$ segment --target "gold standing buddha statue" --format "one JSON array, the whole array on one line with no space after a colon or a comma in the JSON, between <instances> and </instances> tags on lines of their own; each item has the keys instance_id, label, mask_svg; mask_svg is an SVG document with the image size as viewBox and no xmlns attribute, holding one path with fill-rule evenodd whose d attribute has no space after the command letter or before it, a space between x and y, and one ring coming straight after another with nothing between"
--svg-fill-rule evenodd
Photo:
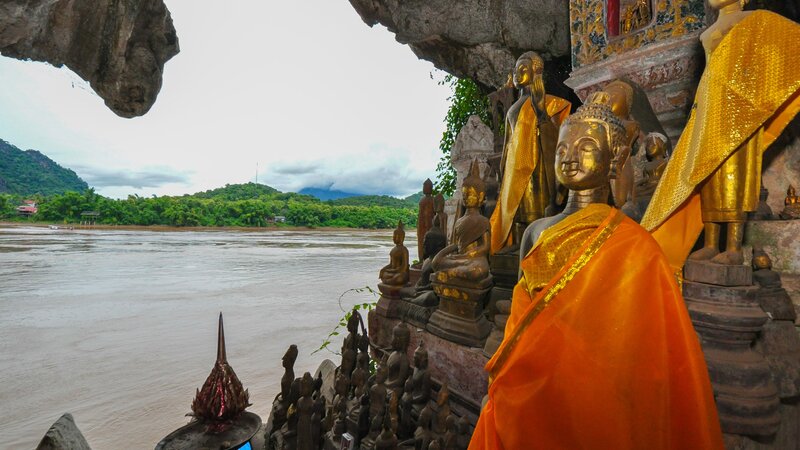
<instances>
[{"instance_id":1,"label":"gold standing buddha statue","mask_svg":"<svg viewBox=\"0 0 800 450\"><path fill-rule=\"evenodd\" d=\"M513 292L512 308L502 344L486 366L490 382L489 393L470 443L469 450L522 449L566 449L570 448L675 450L692 449L722 450L722 435L704 357L673 272L651 234L608 203L610 178L629 156L625 126L609 107L610 94L603 92L594 94L560 129L555 164L556 177L570 192L565 210L558 215L537 220L526 231L522 246L522 275Z\"/></svg>"},{"instance_id":2,"label":"gold standing buddha statue","mask_svg":"<svg viewBox=\"0 0 800 450\"><path fill-rule=\"evenodd\" d=\"M492 238L491 249L493 254L506 247L515 248L523 231L528 224L544 216L547 208L552 204L556 188L555 176L553 171L554 155L558 128L570 111L571 104L567 100L546 94L543 81L544 61L536 52L527 52L520 56L516 63L513 78L514 86L520 90L520 97L507 111L505 126L506 132L502 159L500 163L502 180L498 199L491 217Z\"/></svg>"},{"instance_id":3,"label":"gold standing buddha statue","mask_svg":"<svg viewBox=\"0 0 800 450\"><path fill-rule=\"evenodd\" d=\"M705 231L704 247L691 255L690 259L707 260L721 264L743 264L742 239L747 213L757 209L760 184L762 153L778 136L800 109L800 55L795 47L800 40L800 25L769 11L744 12L740 0L709 0L709 5L719 11L719 18L700 37L707 55L707 64L699 85L689 120L674 150L642 222L661 245L675 269L681 268L701 229ZM722 225L727 225L727 241L723 253L719 248Z\"/></svg>"}]
</instances>

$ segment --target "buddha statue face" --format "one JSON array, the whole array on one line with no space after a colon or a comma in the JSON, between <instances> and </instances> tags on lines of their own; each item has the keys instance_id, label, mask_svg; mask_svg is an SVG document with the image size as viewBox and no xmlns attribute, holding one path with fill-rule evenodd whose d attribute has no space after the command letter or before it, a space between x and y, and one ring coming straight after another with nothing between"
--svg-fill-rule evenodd
<instances>
[{"instance_id":1,"label":"buddha statue face","mask_svg":"<svg viewBox=\"0 0 800 450\"><path fill-rule=\"evenodd\" d=\"M608 184L611 164L611 155L605 130L601 124L594 122L577 121L561 127L556 153L556 176L559 182L571 190L584 190L596 188Z\"/></svg>"},{"instance_id":2,"label":"buddha statue face","mask_svg":"<svg viewBox=\"0 0 800 450\"><path fill-rule=\"evenodd\" d=\"M544 63L541 57L537 54L533 52L527 52L521 56L516 62L513 74L513 83L514 87L519 88L530 85L537 76L541 76L544 68Z\"/></svg>"},{"instance_id":3,"label":"buddha statue face","mask_svg":"<svg viewBox=\"0 0 800 450\"><path fill-rule=\"evenodd\" d=\"M392 349L399 351L404 351L408 345L408 343L410 336L408 328L407 328L401 324L399 324L393 328L392 335Z\"/></svg>"},{"instance_id":4,"label":"buddha statue face","mask_svg":"<svg viewBox=\"0 0 800 450\"><path fill-rule=\"evenodd\" d=\"M405 233L402 227L399 227L393 231L393 241L395 245L400 245L404 242L405 234Z\"/></svg>"},{"instance_id":5,"label":"buddha statue face","mask_svg":"<svg viewBox=\"0 0 800 450\"><path fill-rule=\"evenodd\" d=\"M471 208L478 207L483 203L485 196L484 192L479 192L475 187L469 186L463 186L462 189L462 196L464 203L467 208Z\"/></svg>"},{"instance_id":6,"label":"buddha statue face","mask_svg":"<svg viewBox=\"0 0 800 450\"><path fill-rule=\"evenodd\" d=\"M485 182L481 179L479 165L477 160L473 160L470 166L470 170L469 174L464 180L461 187L462 199L466 208L478 208L483 204L485 197Z\"/></svg>"},{"instance_id":7,"label":"buddha statue face","mask_svg":"<svg viewBox=\"0 0 800 450\"><path fill-rule=\"evenodd\" d=\"M414 356L414 365L418 368L422 369L427 367L428 363L428 355L422 343L424 341L420 341L420 345L418 347L415 351Z\"/></svg>"},{"instance_id":8,"label":"buddha statue face","mask_svg":"<svg viewBox=\"0 0 800 450\"><path fill-rule=\"evenodd\" d=\"M616 168L623 165L629 153L629 148L624 145L626 131L620 120L613 112L609 104L610 96L603 91L592 95L589 100L565 121L560 130L558 143L556 148L555 171L557 180L570 190L576 191L592 189L608 186L609 180L616 177Z\"/></svg>"}]
</instances>

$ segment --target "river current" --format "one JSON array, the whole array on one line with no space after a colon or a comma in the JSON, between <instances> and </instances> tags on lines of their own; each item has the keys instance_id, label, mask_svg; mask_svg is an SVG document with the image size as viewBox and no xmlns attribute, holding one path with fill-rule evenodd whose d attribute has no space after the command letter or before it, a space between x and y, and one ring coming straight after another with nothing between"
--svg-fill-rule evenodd
<instances>
[{"instance_id":1,"label":"river current","mask_svg":"<svg viewBox=\"0 0 800 450\"><path fill-rule=\"evenodd\" d=\"M338 359L326 350L312 355L343 314L338 305L339 296L349 289L376 285L379 268L388 262L392 231L183 231L57 230L40 227L0 226L0 448L33 449L52 423L64 412L70 412L93 449L152 449L161 438L188 422L191 400L211 370L216 354L217 314L224 313L228 360L250 394L251 410L267 420L271 403L280 388L281 358L289 344L297 344L300 352L294 373L313 372L324 358ZM376 299L372 294L349 292L342 299L343 307ZM416 236L410 231L405 240L414 259ZM336 337L331 348L341 347L341 337Z\"/></svg>"}]
</instances>

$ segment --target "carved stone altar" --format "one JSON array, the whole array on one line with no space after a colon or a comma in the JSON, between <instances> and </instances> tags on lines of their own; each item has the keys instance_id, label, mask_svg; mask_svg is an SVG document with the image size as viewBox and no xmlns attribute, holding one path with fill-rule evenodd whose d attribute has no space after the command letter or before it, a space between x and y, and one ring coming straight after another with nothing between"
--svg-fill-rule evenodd
<instances>
[{"instance_id":1,"label":"carved stone altar","mask_svg":"<svg viewBox=\"0 0 800 450\"><path fill-rule=\"evenodd\" d=\"M758 288L752 285L752 268L742 265L732 266L689 260L684 267L684 296L694 325L700 337L711 379L723 433L753 436L770 436L776 432L781 422L778 393L770 374L770 368L763 356L753 350L753 344L768 319L758 302Z\"/></svg>"}]
</instances>

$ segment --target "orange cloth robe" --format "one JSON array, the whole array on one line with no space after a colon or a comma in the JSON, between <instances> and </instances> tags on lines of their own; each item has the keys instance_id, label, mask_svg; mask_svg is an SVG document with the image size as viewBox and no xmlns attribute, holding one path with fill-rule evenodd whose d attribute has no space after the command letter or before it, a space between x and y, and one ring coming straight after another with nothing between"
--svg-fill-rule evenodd
<instances>
[{"instance_id":1,"label":"orange cloth robe","mask_svg":"<svg viewBox=\"0 0 800 450\"><path fill-rule=\"evenodd\" d=\"M486 367L490 375L489 399L481 414L468 449L535 449L662 450L723 449L722 436L705 361L673 273L657 243L642 227L607 205L596 204L576 213L544 231L521 265L523 276L513 291L512 309L502 344ZM546 261L558 262L553 270Z\"/></svg>"},{"instance_id":2,"label":"orange cloth robe","mask_svg":"<svg viewBox=\"0 0 800 450\"><path fill-rule=\"evenodd\" d=\"M742 152L757 153L743 159L753 165L750 169L760 176L761 154L771 145L800 110L800 53L796 48L800 38L800 25L774 13L759 10L752 13L731 29L711 55L699 84L692 112L663 174L641 223L644 228L650 231L661 246L674 270L681 269L703 227L700 194L702 184L714 176L728 176L730 171L726 161L742 156ZM757 205L758 187L754 184L740 201L745 211ZM716 173L721 168L725 174Z\"/></svg>"}]
</instances>

